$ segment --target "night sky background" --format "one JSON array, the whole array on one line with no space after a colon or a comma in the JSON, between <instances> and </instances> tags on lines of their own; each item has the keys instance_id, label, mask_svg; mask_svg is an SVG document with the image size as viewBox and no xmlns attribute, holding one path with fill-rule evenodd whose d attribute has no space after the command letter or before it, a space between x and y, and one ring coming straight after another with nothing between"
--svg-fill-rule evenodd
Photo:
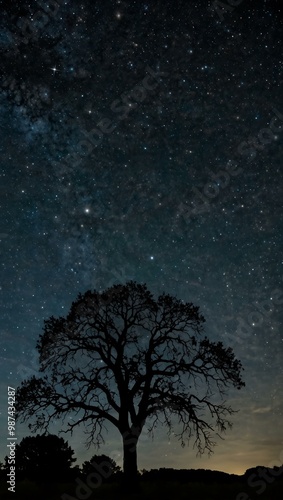
<instances>
[{"instance_id":1,"label":"night sky background","mask_svg":"<svg viewBox=\"0 0 283 500\"><path fill-rule=\"evenodd\" d=\"M240 412L233 417L234 428L226 434L225 441L217 439L214 456L198 458L192 447L182 449L178 442L167 439L165 428L158 428L153 442L145 435L141 436L139 448L139 468L207 468L240 473L255 465L279 465L283 459L283 370L282 299L283 295L282 142L283 138L282 49L282 8L279 1L239 1L222 11L206 1L58 1L56 10L49 0L1 2L0 150L1 328L0 346L1 364L1 461L6 454L7 385L15 387L28 375L37 374L38 360L35 345L46 318L66 314L78 293L95 288L99 290L131 279L144 283L156 295L164 291L199 306L206 319L206 335L232 347L243 364L246 387L229 395L229 403ZM121 446L119 433L109 427L106 444L100 451L111 456L121 465ZM91 457L96 450L85 450L83 433L77 431L72 438L64 435L74 449L79 463ZM237 175L224 179L211 176L231 165L237 166ZM86 135L102 121L105 130L90 143ZM191 203L205 191L208 202L196 211ZM30 433L24 425L17 427L18 440ZM147 81L152 89L132 90L153 74ZM244 323L249 326L245 336L235 332ZM262 301L266 311L264 316L257 314ZM271 131L271 122L276 126L277 132ZM59 427L54 426L51 431L58 433Z\"/></svg>"}]
</instances>

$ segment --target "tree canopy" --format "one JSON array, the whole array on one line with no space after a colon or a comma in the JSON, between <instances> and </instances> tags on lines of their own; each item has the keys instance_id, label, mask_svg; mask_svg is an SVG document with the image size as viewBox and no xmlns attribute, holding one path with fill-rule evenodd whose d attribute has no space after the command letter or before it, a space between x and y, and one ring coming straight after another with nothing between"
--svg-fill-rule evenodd
<instances>
[{"instance_id":1,"label":"tree canopy","mask_svg":"<svg viewBox=\"0 0 283 500\"><path fill-rule=\"evenodd\" d=\"M94 470L98 470L101 468L99 467L104 467L108 469L107 474L107 479L111 478L114 475L121 470L120 468L115 461L115 460L103 454L100 455L94 454L91 459L86 461L82 464L82 474L85 476L92 473Z\"/></svg>"},{"instance_id":2,"label":"tree canopy","mask_svg":"<svg viewBox=\"0 0 283 500\"><path fill-rule=\"evenodd\" d=\"M176 436L183 445L193 437L199 453L211 452L214 444L213 435L226 430L231 424L229 418L235 411L223 400L229 387L243 388L241 361L237 360L231 348L225 347L222 342L214 342L204 335L204 318L199 311L199 307L164 293L155 299L145 285L131 281L123 285L115 285L101 294L96 291L88 291L78 296L66 317L52 317L45 321L44 330L37 344L40 357L41 378L32 377L22 382L17 392L18 412L20 419L29 421L31 430L47 429L54 419L69 417L64 432L71 431L83 423L87 437L87 445L100 446L104 441L105 422L114 425L122 435L124 456L124 473L130 478L137 474L136 444L146 422L148 432L152 433L159 423L165 424L170 434L176 424Z\"/></svg>"},{"instance_id":3,"label":"tree canopy","mask_svg":"<svg viewBox=\"0 0 283 500\"><path fill-rule=\"evenodd\" d=\"M65 479L69 477L72 464L77 460L73 458L74 452L65 440L61 437L51 434L39 435L24 437L20 443L16 445L16 457L17 475L21 478L26 478L35 481L43 481L50 482ZM8 457L5 457L6 468Z\"/></svg>"}]
</instances>

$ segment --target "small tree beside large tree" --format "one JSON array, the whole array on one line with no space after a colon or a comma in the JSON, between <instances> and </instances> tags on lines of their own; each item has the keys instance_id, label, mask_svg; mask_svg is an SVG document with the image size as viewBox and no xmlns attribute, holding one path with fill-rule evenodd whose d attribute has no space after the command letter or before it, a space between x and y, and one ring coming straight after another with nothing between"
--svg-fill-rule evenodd
<instances>
[{"instance_id":1,"label":"small tree beside large tree","mask_svg":"<svg viewBox=\"0 0 283 500\"><path fill-rule=\"evenodd\" d=\"M146 424L148 433L152 433L159 423L164 423L170 433L176 423L177 431L176 435L182 445L193 437L199 453L211 452L214 444L213 435L226 430L231 424L229 418L235 411L223 400L228 388L233 387L239 389L243 387L241 363L235 357L232 349L203 335L204 318L197 307L164 293L155 299L145 285L131 281L123 285L115 285L101 294L96 291L88 291L78 296L66 317L52 317L45 322L44 330L37 343L40 359L41 378L33 377L23 382L17 392L18 413L22 421L29 421L31 430L47 429L54 419L69 417L65 431L71 431L83 423L87 437L87 445L100 446L104 441L105 423L114 425L120 433L123 445L123 469L126 482L131 485L137 478L137 445L140 435Z\"/></svg>"},{"instance_id":2,"label":"small tree beside large tree","mask_svg":"<svg viewBox=\"0 0 283 500\"><path fill-rule=\"evenodd\" d=\"M101 466L101 470L105 470L105 466L107 463L107 469L106 473L107 477L101 479L109 480L113 480L113 477L119 473L121 469L116 463L115 460L103 454L99 455L95 454L90 460L85 461L82 465L82 473L86 478L90 474L95 470L99 471Z\"/></svg>"}]
</instances>

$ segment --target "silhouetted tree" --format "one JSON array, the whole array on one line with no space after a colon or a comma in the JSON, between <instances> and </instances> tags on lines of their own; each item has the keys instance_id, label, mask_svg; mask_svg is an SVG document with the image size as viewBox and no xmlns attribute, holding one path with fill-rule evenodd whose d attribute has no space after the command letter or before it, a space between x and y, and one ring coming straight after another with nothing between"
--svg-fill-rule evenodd
<instances>
[{"instance_id":1,"label":"silhouetted tree","mask_svg":"<svg viewBox=\"0 0 283 500\"><path fill-rule=\"evenodd\" d=\"M89 461L85 461L82 466L82 474L85 476L99 470L104 467L104 470L106 467L107 477L101 479L108 479L106 480L112 479L115 474L121 470L121 469L113 459L103 454L99 455L94 455Z\"/></svg>"},{"instance_id":2,"label":"silhouetted tree","mask_svg":"<svg viewBox=\"0 0 283 500\"><path fill-rule=\"evenodd\" d=\"M16 445L16 456L17 476L21 478L26 478L33 481L37 481L50 482L69 479L71 470L72 463L77 460L73 458L74 452L65 440L55 435L45 435L29 436L22 439L20 443ZM5 457L6 468L8 457Z\"/></svg>"},{"instance_id":3,"label":"silhouetted tree","mask_svg":"<svg viewBox=\"0 0 283 500\"><path fill-rule=\"evenodd\" d=\"M93 290L79 295L66 317L52 317L45 322L44 331L37 344L43 378L33 377L23 382L17 392L18 412L21 419L30 421L31 430L46 429L53 419L69 416L66 432L71 431L83 422L85 426L88 446L92 443L97 446L104 442L103 433L106 421L112 423L122 435L124 459L123 466L125 480L132 484L137 477L137 442L146 422L150 434L161 421L172 431L172 418L177 417L179 425L178 437L182 445L194 435L198 453L211 452L214 444L211 436L216 432L224 432L232 423L226 418L235 412L223 399L230 385L239 389L244 386L241 376L242 367L240 361L236 360L232 349L224 347L221 342L213 342L206 337L202 338L204 318L193 304L184 302L164 293L156 301L145 285L131 281L123 285L115 285L101 294Z\"/></svg>"}]
</instances>

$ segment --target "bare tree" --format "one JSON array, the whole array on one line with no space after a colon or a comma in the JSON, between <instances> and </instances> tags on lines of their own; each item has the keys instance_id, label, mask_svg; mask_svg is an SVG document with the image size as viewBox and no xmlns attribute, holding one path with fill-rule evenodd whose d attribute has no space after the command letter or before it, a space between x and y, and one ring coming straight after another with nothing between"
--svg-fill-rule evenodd
<instances>
[{"instance_id":1,"label":"bare tree","mask_svg":"<svg viewBox=\"0 0 283 500\"><path fill-rule=\"evenodd\" d=\"M202 336L204 319L195 305L184 302L164 293L156 300L145 285L131 281L123 285L114 285L102 294L92 290L79 295L66 317L52 317L45 322L44 331L37 344L40 357L40 370L43 374L42 378L33 377L23 382L17 392L18 412L22 421L29 421L30 430L46 429L54 419L69 417L64 432L71 431L83 423L87 434L87 445L95 444L98 448L104 441L105 422L113 424L123 437L124 479L132 484L137 477L137 445L139 437L146 423L148 432L152 434L158 423L165 423L170 434L175 423L178 430L176 434L183 446L192 436L199 453L211 452L215 443L212 438L214 433L222 432L231 426L231 422L226 418L236 412L223 400L229 386L239 389L245 385L241 377L242 365L235 357L231 348L225 348L221 342L214 342Z\"/></svg>"}]
</instances>

